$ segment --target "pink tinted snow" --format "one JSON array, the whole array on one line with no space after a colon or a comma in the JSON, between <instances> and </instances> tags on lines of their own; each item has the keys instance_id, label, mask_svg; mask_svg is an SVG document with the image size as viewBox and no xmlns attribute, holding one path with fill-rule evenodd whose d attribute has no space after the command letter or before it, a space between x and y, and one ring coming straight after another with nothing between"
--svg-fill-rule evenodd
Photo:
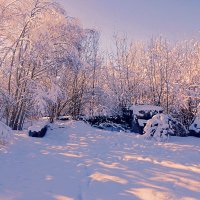
<instances>
[{"instance_id":1,"label":"pink tinted snow","mask_svg":"<svg viewBox=\"0 0 200 200\"><path fill-rule=\"evenodd\" d=\"M57 122L57 125L42 139L28 137L27 132L16 134L14 144L9 146L7 153L0 151L0 200L7 200L88 200L132 200L136 199L149 200L180 200L187 199L198 200L200 195L200 162L199 158L200 148L200 143L198 138L189 137L185 138L172 137L168 143L162 143L151 141L146 141L139 136L133 134L120 132L120 133L105 131L93 128L82 122L69 121L65 122Z\"/></svg>"}]
</instances>

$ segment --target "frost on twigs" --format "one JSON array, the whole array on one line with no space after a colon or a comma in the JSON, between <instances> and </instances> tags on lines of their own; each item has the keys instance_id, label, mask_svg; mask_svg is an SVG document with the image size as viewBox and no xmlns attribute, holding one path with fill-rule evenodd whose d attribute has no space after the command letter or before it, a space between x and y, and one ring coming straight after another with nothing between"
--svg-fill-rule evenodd
<instances>
[{"instance_id":1,"label":"frost on twigs","mask_svg":"<svg viewBox=\"0 0 200 200\"><path fill-rule=\"evenodd\" d=\"M166 141L168 140L170 136L179 136L183 137L188 135L188 133L186 129L185 129L183 125L174 119L169 115L161 114L156 114L152 119L148 120L146 125L144 129L144 137L147 139L154 139L157 141Z\"/></svg>"}]
</instances>

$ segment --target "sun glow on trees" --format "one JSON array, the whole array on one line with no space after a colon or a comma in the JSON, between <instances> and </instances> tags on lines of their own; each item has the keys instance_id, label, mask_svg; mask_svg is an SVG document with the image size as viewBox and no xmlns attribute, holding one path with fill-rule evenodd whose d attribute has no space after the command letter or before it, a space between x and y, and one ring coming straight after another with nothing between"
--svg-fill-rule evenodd
<instances>
[{"instance_id":1,"label":"sun glow on trees","mask_svg":"<svg viewBox=\"0 0 200 200\"><path fill-rule=\"evenodd\" d=\"M100 33L96 30L83 28L78 19L68 16L64 10L56 3L44 0L10 1L0 0L0 118L6 122L12 129L22 129L24 121L30 117L37 117L43 115L53 118L62 114L69 114L75 117L79 115L115 115L121 113L123 109L134 104L150 104L162 106L167 113L171 113L182 122L187 125L199 114L200 95L199 90L200 81L199 77L200 71L200 41L185 41L174 44L161 37L153 38L148 42L135 42L129 43L128 39L115 35L115 50L104 57L99 48Z\"/></svg>"}]
</instances>

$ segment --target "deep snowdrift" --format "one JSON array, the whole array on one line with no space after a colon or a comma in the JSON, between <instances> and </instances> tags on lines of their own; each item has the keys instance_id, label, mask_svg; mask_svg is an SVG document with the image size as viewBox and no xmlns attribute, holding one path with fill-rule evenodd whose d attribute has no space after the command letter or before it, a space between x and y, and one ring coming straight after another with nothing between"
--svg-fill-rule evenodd
<instances>
[{"instance_id":1,"label":"deep snowdrift","mask_svg":"<svg viewBox=\"0 0 200 200\"><path fill-rule=\"evenodd\" d=\"M172 137L168 143L160 143L151 141L147 141L133 134L124 133L108 132L93 128L81 122L68 121L54 126L53 130L48 131L46 136L42 139L28 137L26 133L16 135L14 144L9 146L6 152L0 152L0 199L3 200L101 200L132 200L137 199L156 200L173 199L192 200L199 199L200 195L200 142L198 138L189 137L185 138Z\"/></svg>"},{"instance_id":2,"label":"deep snowdrift","mask_svg":"<svg viewBox=\"0 0 200 200\"><path fill-rule=\"evenodd\" d=\"M4 147L3 146L9 143L12 139L12 132L11 128L6 125L0 121L0 149Z\"/></svg>"}]
</instances>

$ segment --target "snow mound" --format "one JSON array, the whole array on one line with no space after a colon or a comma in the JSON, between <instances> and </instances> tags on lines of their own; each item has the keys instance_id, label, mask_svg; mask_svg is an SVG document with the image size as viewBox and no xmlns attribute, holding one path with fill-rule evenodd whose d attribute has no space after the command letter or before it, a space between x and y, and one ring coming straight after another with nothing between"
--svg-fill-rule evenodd
<instances>
[{"instance_id":1,"label":"snow mound","mask_svg":"<svg viewBox=\"0 0 200 200\"><path fill-rule=\"evenodd\" d=\"M153 117L153 118L147 121L147 123L144 129L144 137L148 139L152 139L153 138L157 141L165 141L169 139L169 136L187 136L188 132L187 131L182 124L177 121L174 119L169 115L162 114L158 114L154 116Z\"/></svg>"},{"instance_id":2,"label":"snow mound","mask_svg":"<svg viewBox=\"0 0 200 200\"><path fill-rule=\"evenodd\" d=\"M12 137L12 132L11 128L4 124L5 123L0 122L0 146L3 145L5 145L11 141Z\"/></svg>"}]
</instances>

